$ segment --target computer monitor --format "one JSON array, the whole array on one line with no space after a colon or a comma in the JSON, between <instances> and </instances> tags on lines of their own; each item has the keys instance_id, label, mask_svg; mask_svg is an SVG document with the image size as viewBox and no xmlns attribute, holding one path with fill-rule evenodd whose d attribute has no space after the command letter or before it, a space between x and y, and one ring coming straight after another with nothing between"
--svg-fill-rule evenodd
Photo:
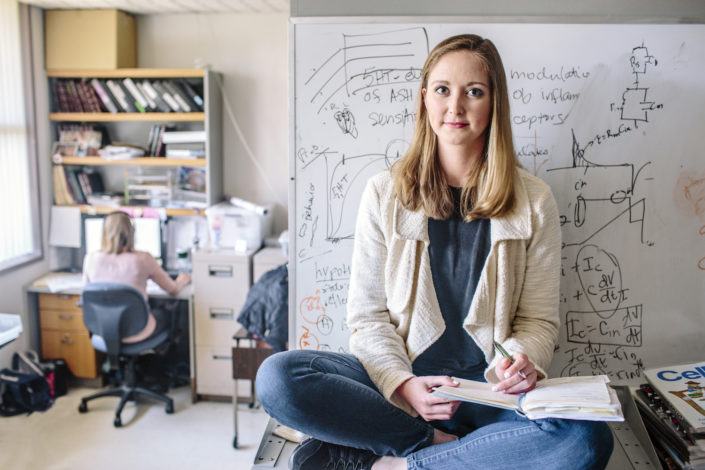
<instances>
[{"instance_id":1,"label":"computer monitor","mask_svg":"<svg viewBox=\"0 0 705 470\"><path fill-rule=\"evenodd\" d=\"M163 265L162 236L162 225L160 219L154 218L131 218L135 231L135 250L149 252L158 262ZM82 244L84 258L87 253L100 250L102 242L102 229L105 215L83 215Z\"/></svg>"}]
</instances>

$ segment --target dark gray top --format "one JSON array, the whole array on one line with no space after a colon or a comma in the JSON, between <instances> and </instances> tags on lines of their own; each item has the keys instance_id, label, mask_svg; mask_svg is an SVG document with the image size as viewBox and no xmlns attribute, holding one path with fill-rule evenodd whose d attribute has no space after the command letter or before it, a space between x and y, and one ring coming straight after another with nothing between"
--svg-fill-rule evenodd
<instances>
[{"instance_id":1,"label":"dark gray top","mask_svg":"<svg viewBox=\"0 0 705 470\"><path fill-rule=\"evenodd\" d=\"M487 365L482 352L461 324L469 311L480 276L491 247L490 226L490 219L476 219L469 223L464 221L459 214L459 205L461 188L451 188L453 193L455 208L454 214L447 220L428 219L430 263L433 281L438 301L446 326L445 330L441 337L414 361L413 370L416 375L446 375L478 380L483 380L483 372Z\"/></svg>"}]
</instances>

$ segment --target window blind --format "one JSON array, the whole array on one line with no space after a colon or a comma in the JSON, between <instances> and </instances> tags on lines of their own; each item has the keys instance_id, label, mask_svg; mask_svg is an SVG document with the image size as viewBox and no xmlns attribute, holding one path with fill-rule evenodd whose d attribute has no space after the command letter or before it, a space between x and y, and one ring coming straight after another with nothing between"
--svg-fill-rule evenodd
<instances>
[{"instance_id":1,"label":"window blind","mask_svg":"<svg viewBox=\"0 0 705 470\"><path fill-rule=\"evenodd\" d=\"M38 256L40 252L38 230L39 224L36 206L36 194L31 194L32 171L29 149L29 126L27 120L25 86L23 79L23 69L19 6L17 0L2 0L0 4L0 249L0 271L20 264Z\"/></svg>"}]
</instances>

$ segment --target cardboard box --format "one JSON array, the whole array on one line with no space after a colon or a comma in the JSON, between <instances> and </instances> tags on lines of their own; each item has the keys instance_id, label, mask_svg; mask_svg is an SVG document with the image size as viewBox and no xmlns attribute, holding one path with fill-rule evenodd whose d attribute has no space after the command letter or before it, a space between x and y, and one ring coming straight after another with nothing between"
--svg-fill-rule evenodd
<instances>
[{"instance_id":1,"label":"cardboard box","mask_svg":"<svg viewBox=\"0 0 705 470\"><path fill-rule=\"evenodd\" d=\"M45 69L100 69L133 68L137 66L136 55L136 26L134 16L115 9L103 10L46 10L45 15Z\"/></svg>"}]
</instances>

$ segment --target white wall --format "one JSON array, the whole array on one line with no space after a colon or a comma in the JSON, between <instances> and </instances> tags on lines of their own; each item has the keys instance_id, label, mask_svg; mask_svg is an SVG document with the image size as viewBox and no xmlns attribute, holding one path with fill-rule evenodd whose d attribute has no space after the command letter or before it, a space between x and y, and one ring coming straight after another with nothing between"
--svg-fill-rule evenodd
<instances>
[{"instance_id":1,"label":"white wall","mask_svg":"<svg viewBox=\"0 0 705 470\"><path fill-rule=\"evenodd\" d=\"M190 68L205 64L223 74L224 95L254 157L261 164L263 172L258 171L237 134L225 105L223 111L224 191L227 195L239 197L259 203L276 203L273 232L277 236L287 225L288 133L288 16L284 14L260 15L214 14L174 14L137 16L138 46L138 63L140 67Z\"/></svg>"}]
</instances>

